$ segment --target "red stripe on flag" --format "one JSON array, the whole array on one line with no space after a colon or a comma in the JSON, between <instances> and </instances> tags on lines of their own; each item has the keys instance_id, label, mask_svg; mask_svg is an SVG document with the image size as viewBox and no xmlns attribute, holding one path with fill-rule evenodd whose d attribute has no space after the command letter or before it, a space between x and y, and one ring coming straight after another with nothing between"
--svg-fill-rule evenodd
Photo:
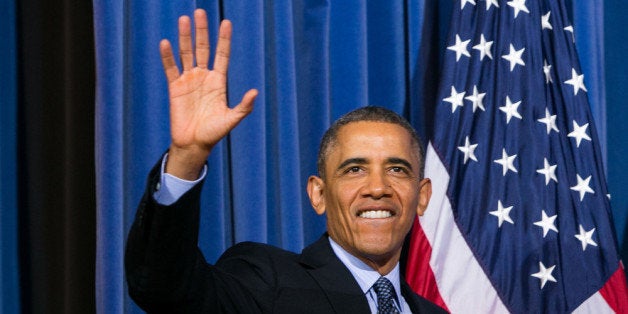
<instances>
[{"instance_id":1,"label":"red stripe on flag","mask_svg":"<svg viewBox=\"0 0 628 314\"><path fill-rule=\"evenodd\" d=\"M412 230L409 248L406 273L406 279L413 291L449 311L439 292L434 274L429 264L432 249L419 222L416 218Z\"/></svg>"},{"instance_id":2,"label":"red stripe on flag","mask_svg":"<svg viewBox=\"0 0 628 314\"><path fill-rule=\"evenodd\" d=\"M628 313L628 285L624 274L624 270L621 264L617 270L606 283L599 292L606 301L611 308L617 313Z\"/></svg>"}]
</instances>

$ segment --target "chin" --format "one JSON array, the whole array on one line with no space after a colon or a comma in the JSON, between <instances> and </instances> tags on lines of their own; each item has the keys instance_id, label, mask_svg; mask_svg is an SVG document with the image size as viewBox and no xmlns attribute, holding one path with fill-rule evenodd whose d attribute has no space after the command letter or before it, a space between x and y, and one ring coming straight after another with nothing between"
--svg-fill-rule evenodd
<instances>
[{"instance_id":1,"label":"chin","mask_svg":"<svg viewBox=\"0 0 628 314\"><path fill-rule=\"evenodd\" d=\"M367 256L378 257L385 257L393 255L398 248L390 243L384 243L378 242L374 243L366 241L360 246L359 251L363 254Z\"/></svg>"}]
</instances>

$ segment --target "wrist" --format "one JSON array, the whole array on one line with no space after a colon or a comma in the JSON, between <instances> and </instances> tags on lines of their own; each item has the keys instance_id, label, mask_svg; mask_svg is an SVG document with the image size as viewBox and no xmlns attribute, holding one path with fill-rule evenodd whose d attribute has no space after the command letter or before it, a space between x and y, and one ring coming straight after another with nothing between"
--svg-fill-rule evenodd
<instances>
[{"instance_id":1,"label":"wrist","mask_svg":"<svg viewBox=\"0 0 628 314\"><path fill-rule=\"evenodd\" d=\"M168 159L166 163L165 172L181 179L192 181L198 179L201 172L205 164L211 150L198 147L192 147L182 148L171 145L168 154Z\"/></svg>"}]
</instances>

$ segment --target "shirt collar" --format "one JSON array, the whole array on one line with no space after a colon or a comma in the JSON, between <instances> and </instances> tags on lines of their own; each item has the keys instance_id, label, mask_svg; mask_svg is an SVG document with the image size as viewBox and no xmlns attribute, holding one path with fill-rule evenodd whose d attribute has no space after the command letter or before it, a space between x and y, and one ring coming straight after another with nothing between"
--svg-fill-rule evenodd
<instances>
[{"instance_id":1,"label":"shirt collar","mask_svg":"<svg viewBox=\"0 0 628 314\"><path fill-rule=\"evenodd\" d=\"M362 290L365 294L369 291L377 280L381 276L378 272L345 250L330 237L328 237L331 246L335 254L340 260L350 271ZM389 280L390 280L394 287L397 295L397 300L402 300L400 284L399 263L397 263L391 272L384 276Z\"/></svg>"}]
</instances>

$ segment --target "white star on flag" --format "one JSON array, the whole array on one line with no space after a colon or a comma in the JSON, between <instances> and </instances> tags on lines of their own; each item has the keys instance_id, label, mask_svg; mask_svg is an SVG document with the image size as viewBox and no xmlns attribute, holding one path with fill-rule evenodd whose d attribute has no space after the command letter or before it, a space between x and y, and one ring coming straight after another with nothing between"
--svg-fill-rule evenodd
<instances>
[{"instance_id":1,"label":"white star on flag","mask_svg":"<svg viewBox=\"0 0 628 314\"><path fill-rule=\"evenodd\" d=\"M516 65L518 64L522 66L526 66L523 60L522 59L522 55L525 50L525 48L519 49L521 50L516 50L512 44L511 43L509 49L509 54L501 56L510 62L510 71L512 72Z\"/></svg>"},{"instance_id":2,"label":"white star on flag","mask_svg":"<svg viewBox=\"0 0 628 314\"><path fill-rule=\"evenodd\" d=\"M452 113L456 112L457 107L462 107L463 105L463 100L464 96L467 92L463 91L459 93L457 92L454 86L452 86L451 89L451 93L449 97L443 99L443 101L451 103L452 107Z\"/></svg>"},{"instance_id":3,"label":"white star on flag","mask_svg":"<svg viewBox=\"0 0 628 314\"><path fill-rule=\"evenodd\" d=\"M506 102L505 106L499 107L499 111L500 110L506 114L506 117L507 125L513 116L517 118L522 119L522 117L517 110L518 110L518 108L521 103L521 101L514 103L510 100L509 96L506 97Z\"/></svg>"},{"instance_id":4,"label":"white star on flag","mask_svg":"<svg viewBox=\"0 0 628 314\"><path fill-rule=\"evenodd\" d=\"M577 180L578 182L576 186L570 187L570 189L579 192L580 197L580 201L582 201L586 193L588 193L595 194L594 190L593 190L589 187L589 183L591 179L592 175L583 180L580 176L581 175L577 174Z\"/></svg>"},{"instance_id":5,"label":"white star on flag","mask_svg":"<svg viewBox=\"0 0 628 314\"><path fill-rule=\"evenodd\" d=\"M486 0L486 11L488 11L492 5L493 5L498 8L499 8L499 5L498 0Z\"/></svg>"},{"instance_id":6,"label":"white star on flag","mask_svg":"<svg viewBox=\"0 0 628 314\"><path fill-rule=\"evenodd\" d=\"M466 55L464 56L470 57L470 54L467 49L467 46L470 41L471 40L467 40L463 41L461 40L459 35L457 33L456 37L455 41L456 41L454 45L450 46L447 47L448 50L451 50L456 52L456 61L459 61L461 55Z\"/></svg>"},{"instance_id":7,"label":"white star on flag","mask_svg":"<svg viewBox=\"0 0 628 314\"><path fill-rule=\"evenodd\" d=\"M485 111L485 109L483 105L483 98L485 97L486 93L479 93L477 87L477 85L474 85L473 92L473 94L466 97L464 99L471 101L473 106L473 112L475 112L477 108L479 108L483 111Z\"/></svg>"},{"instance_id":8,"label":"white star on flag","mask_svg":"<svg viewBox=\"0 0 628 314\"><path fill-rule=\"evenodd\" d=\"M548 64L546 60L544 60L543 73L544 71L545 76L546 84L553 83L553 80L551 76L551 68L552 66Z\"/></svg>"},{"instance_id":9,"label":"white star on flag","mask_svg":"<svg viewBox=\"0 0 628 314\"><path fill-rule=\"evenodd\" d=\"M572 77L571 79L564 82L566 84L573 85L574 95L577 95L578 92L581 88L584 92L588 92L584 84L584 74L578 75L575 69L572 68Z\"/></svg>"},{"instance_id":10,"label":"white star on flag","mask_svg":"<svg viewBox=\"0 0 628 314\"><path fill-rule=\"evenodd\" d=\"M469 158L477 162L478 161L473 151L477 148L478 144L470 144L470 141L468 136L466 136L465 141L465 145L463 146L459 146L458 149L464 153L464 159L463 163L466 164Z\"/></svg>"},{"instance_id":11,"label":"white star on flag","mask_svg":"<svg viewBox=\"0 0 628 314\"><path fill-rule=\"evenodd\" d=\"M550 18L551 11L549 11L544 15L542 17L542 29L546 29L553 30L553 28L549 20Z\"/></svg>"},{"instance_id":12,"label":"white star on flag","mask_svg":"<svg viewBox=\"0 0 628 314\"><path fill-rule=\"evenodd\" d=\"M556 115L550 115L549 111L546 107L545 113L545 117L537 120L538 121L542 123L546 124L547 135L548 134L549 135L552 129L553 130L559 133L559 131L556 124Z\"/></svg>"},{"instance_id":13,"label":"white star on flag","mask_svg":"<svg viewBox=\"0 0 628 314\"><path fill-rule=\"evenodd\" d=\"M547 186L551 180L554 180L557 184L558 180L555 172L556 172L557 165L550 165L547 159L548 158L544 158L544 168L540 169L539 168L536 172L544 175L545 177L545 182Z\"/></svg>"},{"instance_id":14,"label":"white star on flag","mask_svg":"<svg viewBox=\"0 0 628 314\"><path fill-rule=\"evenodd\" d=\"M511 210L513 209L513 206L508 207L504 208L501 202L501 200L498 200L498 209L494 211L489 212L489 214L493 215L497 217L498 217L498 227L500 228L503 222L506 221L512 224L514 224L514 222L509 215Z\"/></svg>"},{"instance_id":15,"label":"white star on flag","mask_svg":"<svg viewBox=\"0 0 628 314\"><path fill-rule=\"evenodd\" d=\"M530 276L538 278L541 280L541 290L548 281L557 282L557 280L552 276L552 272L554 269L556 265L554 265L548 268L546 268L542 262L539 262L539 272L535 273Z\"/></svg>"},{"instance_id":16,"label":"white star on flag","mask_svg":"<svg viewBox=\"0 0 628 314\"><path fill-rule=\"evenodd\" d=\"M580 144L583 139L590 141L591 141L591 138L587 135L586 131L589 125L588 123L585 124L581 126L574 120L572 121L573 125L573 131L568 134L568 137L572 137L576 139L577 146L578 148Z\"/></svg>"},{"instance_id":17,"label":"white star on flag","mask_svg":"<svg viewBox=\"0 0 628 314\"><path fill-rule=\"evenodd\" d=\"M445 50L434 111L433 126L426 152L426 177L432 177L434 189L429 210L417 221L421 228L415 228L409 246L406 279L418 291L434 291L431 299L454 313L534 313L619 312L628 307L628 287L622 279L624 272L616 242L601 151L588 96L594 92L590 76L581 66L575 45L571 18L573 9L565 1L475 0L476 5L456 0L451 5L451 22L444 46L458 53L458 60L453 51ZM587 247L584 253L580 242L573 235L577 235ZM579 234L578 225L587 229ZM465 269L459 273L450 269ZM587 237L586 230L594 229Z\"/></svg>"},{"instance_id":18,"label":"white star on flag","mask_svg":"<svg viewBox=\"0 0 628 314\"><path fill-rule=\"evenodd\" d=\"M514 17L516 18L518 15L520 11L522 11L526 13L530 13L528 9L525 4L525 1L527 0L512 0L507 3L507 5L512 7L514 10Z\"/></svg>"},{"instance_id":19,"label":"white star on flag","mask_svg":"<svg viewBox=\"0 0 628 314\"><path fill-rule=\"evenodd\" d=\"M543 230L543 238L545 238L550 229L558 233L558 230L555 225L555 221L557 217L557 215L552 215L554 216L548 217L548 216L544 210L542 210L542 216L541 220L533 223L533 224L542 228Z\"/></svg>"},{"instance_id":20,"label":"white star on flag","mask_svg":"<svg viewBox=\"0 0 628 314\"><path fill-rule=\"evenodd\" d=\"M589 231L585 231L584 227L581 225L579 225L579 233L574 236L580 241L581 241L583 251L585 251L587 246L588 245L597 246L597 243L592 240L593 234L595 232L595 228L594 228Z\"/></svg>"},{"instance_id":21,"label":"white star on flag","mask_svg":"<svg viewBox=\"0 0 628 314\"><path fill-rule=\"evenodd\" d=\"M502 165L503 175L504 177L508 171L509 170L510 170L516 173L518 172L514 165L514 160L517 156L516 154L509 157L504 148L502 151L502 158L500 159L494 160L494 162Z\"/></svg>"},{"instance_id":22,"label":"white star on flag","mask_svg":"<svg viewBox=\"0 0 628 314\"><path fill-rule=\"evenodd\" d=\"M491 60L493 59L491 51L491 48L493 44L493 41L486 41L486 40L483 34L481 34L480 43L472 47L474 49L479 51L480 53L480 61L482 61L485 56L488 56Z\"/></svg>"},{"instance_id":23,"label":"white star on flag","mask_svg":"<svg viewBox=\"0 0 628 314\"><path fill-rule=\"evenodd\" d=\"M467 2L468 3L469 3L475 6L476 4L475 0L461 0L461 9L465 9L464 8Z\"/></svg>"},{"instance_id":24,"label":"white star on flag","mask_svg":"<svg viewBox=\"0 0 628 314\"><path fill-rule=\"evenodd\" d=\"M566 31L571 33L572 41L573 42L575 43L575 39L573 26L570 25L563 28Z\"/></svg>"}]
</instances>

